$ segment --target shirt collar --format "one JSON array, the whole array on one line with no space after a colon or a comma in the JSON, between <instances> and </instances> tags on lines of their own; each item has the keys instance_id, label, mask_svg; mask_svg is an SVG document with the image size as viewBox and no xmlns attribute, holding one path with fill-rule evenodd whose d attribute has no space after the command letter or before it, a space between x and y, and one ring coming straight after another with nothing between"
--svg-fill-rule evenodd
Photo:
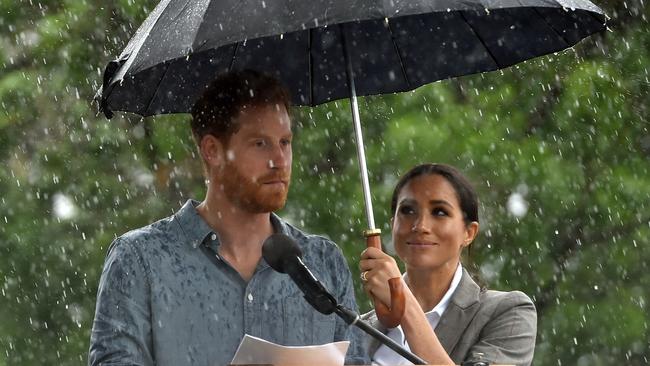
<instances>
[{"instance_id":1,"label":"shirt collar","mask_svg":"<svg viewBox=\"0 0 650 366\"><path fill-rule=\"evenodd\" d=\"M439 319L446 309L449 303L451 298L459 284L461 280L463 271L461 263L459 263L457 267L449 288L439 303L430 311L424 314L429 318L435 313Z\"/></svg>"},{"instance_id":2,"label":"shirt collar","mask_svg":"<svg viewBox=\"0 0 650 366\"><path fill-rule=\"evenodd\" d=\"M431 310L425 313L425 314L429 320L433 314L437 314L438 317L441 317L448 305L452 296L457 288L462 278L463 269L461 263L459 262L456 269L449 288L444 295L440 302ZM406 271L402 276L404 284L407 280L408 274Z\"/></svg>"},{"instance_id":3,"label":"shirt collar","mask_svg":"<svg viewBox=\"0 0 650 366\"><path fill-rule=\"evenodd\" d=\"M438 322L448 305L462 278L463 271L462 266L459 262L453 277L449 288L439 303L431 310L425 313L427 320L434 330L438 323ZM389 330L389 336L399 343L405 344L406 338L401 325L400 325L395 328ZM405 283L407 278L407 273L405 272L402 277Z\"/></svg>"},{"instance_id":4,"label":"shirt collar","mask_svg":"<svg viewBox=\"0 0 650 366\"><path fill-rule=\"evenodd\" d=\"M191 199L189 199L173 217L178 223L192 247L197 248L205 239L209 235L215 233L207 223L199 214L196 208L199 204L199 202Z\"/></svg>"},{"instance_id":5,"label":"shirt collar","mask_svg":"<svg viewBox=\"0 0 650 366\"><path fill-rule=\"evenodd\" d=\"M196 207L201 203L195 200L189 199L173 217L177 221L189 242L193 248L197 248L203 243L207 236L214 234L213 239L218 242L218 235L199 214ZM271 213L270 220L275 233L288 234L287 224L278 216L274 213Z\"/></svg>"}]
</instances>

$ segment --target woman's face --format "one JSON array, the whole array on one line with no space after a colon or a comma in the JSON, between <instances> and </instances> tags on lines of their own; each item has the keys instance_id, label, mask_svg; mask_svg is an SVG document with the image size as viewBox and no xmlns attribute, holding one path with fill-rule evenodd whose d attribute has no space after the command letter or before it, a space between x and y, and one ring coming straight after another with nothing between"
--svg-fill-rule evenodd
<instances>
[{"instance_id":1,"label":"woman's face","mask_svg":"<svg viewBox=\"0 0 650 366\"><path fill-rule=\"evenodd\" d=\"M417 177L408 182L402 189L398 196L396 212L392 220L392 229L393 241L397 254L405 263L408 269L449 270L454 270L459 262L462 249L471 243L478 231L478 223L473 222L466 226L457 195L452 185L442 176L435 174L426 174Z\"/></svg>"}]
</instances>

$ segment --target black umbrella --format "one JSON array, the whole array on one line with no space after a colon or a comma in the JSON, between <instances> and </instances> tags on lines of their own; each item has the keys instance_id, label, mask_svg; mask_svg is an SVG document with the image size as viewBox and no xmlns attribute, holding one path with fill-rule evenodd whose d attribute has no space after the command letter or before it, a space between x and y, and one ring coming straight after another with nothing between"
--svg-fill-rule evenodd
<instances>
[{"instance_id":1,"label":"black umbrella","mask_svg":"<svg viewBox=\"0 0 650 366\"><path fill-rule=\"evenodd\" d=\"M571 47L585 37L605 29L605 14L588 0L349 0L345 1L263 0L162 0L141 26L117 60L109 63L105 71L103 87L97 94L101 109L109 119L114 110L134 112L143 116L189 112L194 102L217 74L231 70L251 68L266 72L279 78L291 90L293 102L298 105L314 105L350 96L369 230L377 236L372 209L356 96L406 91L441 79L504 68L525 60Z\"/></svg>"},{"instance_id":2,"label":"black umbrella","mask_svg":"<svg viewBox=\"0 0 650 366\"><path fill-rule=\"evenodd\" d=\"M354 1L244 0L163 0L146 19L117 60L110 63L105 72L103 89L99 94L103 111L109 116L113 110L134 112L143 116L187 112L215 74L234 69L254 68L275 74L288 86L297 105L314 105L352 96L347 81L345 55L346 43L355 78L357 95L369 95L406 91L437 80L463 75L500 69L531 58L569 48L586 36L604 29L605 17L600 9L585 0L358 0Z\"/></svg>"}]
</instances>

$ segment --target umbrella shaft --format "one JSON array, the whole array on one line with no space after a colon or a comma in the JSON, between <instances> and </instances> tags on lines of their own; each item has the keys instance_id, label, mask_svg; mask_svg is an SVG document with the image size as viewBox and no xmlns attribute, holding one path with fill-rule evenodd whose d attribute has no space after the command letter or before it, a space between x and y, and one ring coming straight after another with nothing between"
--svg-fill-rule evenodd
<instances>
[{"instance_id":1,"label":"umbrella shaft","mask_svg":"<svg viewBox=\"0 0 650 366\"><path fill-rule=\"evenodd\" d=\"M343 25L340 28L343 48L343 52L346 64L346 71L350 93L350 104L352 113L355 135L361 180L364 197L365 207L368 224L368 229L372 230L376 228L374 218L367 168L365 156L365 152L361 126L353 73L352 65Z\"/></svg>"}]
</instances>

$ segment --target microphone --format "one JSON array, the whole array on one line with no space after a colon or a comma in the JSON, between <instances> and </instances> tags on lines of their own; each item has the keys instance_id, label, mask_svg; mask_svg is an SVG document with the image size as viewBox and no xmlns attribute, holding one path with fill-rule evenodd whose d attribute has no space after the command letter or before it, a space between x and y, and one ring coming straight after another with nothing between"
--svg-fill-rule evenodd
<instances>
[{"instance_id":1,"label":"microphone","mask_svg":"<svg viewBox=\"0 0 650 366\"><path fill-rule=\"evenodd\" d=\"M303 293L306 300L317 310L325 315L329 315L335 311L337 304L336 300L325 287L312 273L307 267L302 260L302 251L296 242L289 236L282 234L273 234L264 241L262 248L262 255L265 260L272 268L278 272L288 274L293 281Z\"/></svg>"},{"instance_id":2,"label":"microphone","mask_svg":"<svg viewBox=\"0 0 650 366\"><path fill-rule=\"evenodd\" d=\"M335 313L350 325L356 326L416 365L427 365L424 360L409 351L361 319L357 313L339 304L323 285L313 274L302 261L302 251L296 242L289 236L282 234L273 234L264 241L262 248L262 255L265 260L275 271L288 274L293 281L303 293L306 301L318 311L326 315Z\"/></svg>"}]
</instances>

